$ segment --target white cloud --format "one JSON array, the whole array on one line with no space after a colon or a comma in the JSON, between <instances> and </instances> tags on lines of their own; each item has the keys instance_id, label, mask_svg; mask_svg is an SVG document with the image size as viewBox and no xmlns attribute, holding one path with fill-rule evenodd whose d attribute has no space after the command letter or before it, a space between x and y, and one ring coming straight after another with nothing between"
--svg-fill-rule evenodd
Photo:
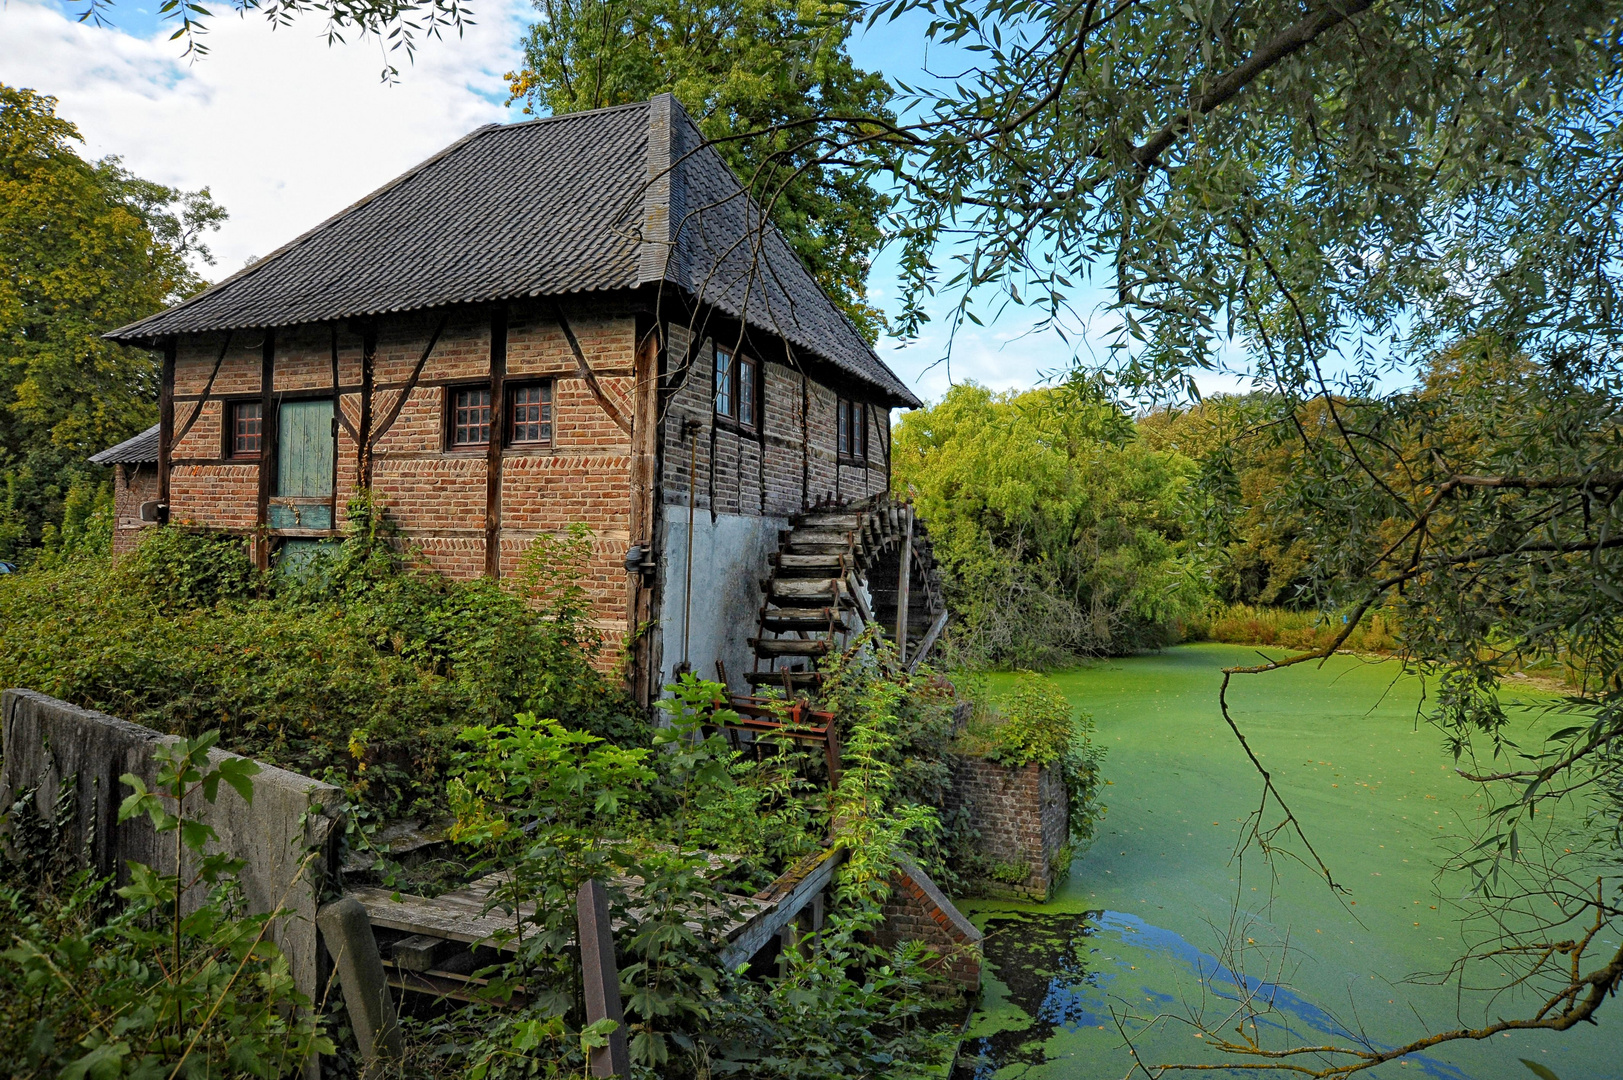
<instances>
[{"instance_id":1,"label":"white cloud","mask_svg":"<svg viewBox=\"0 0 1623 1080\"><path fill-rule=\"evenodd\" d=\"M0 80L58 97L60 115L79 126L88 156L119 155L137 176L193 190L207 185L232 218L211 241L218 263L206 272L215 278L237 270L249 256L262 256L481 124L507 119L501 75L517 66L524 13L516 0L494 0L480 5L480 22L463 36L423 42L414 64L399 62L399 83L385 86L379 77L386 60L375 41L328 47L314 20L274 30L259 18L218 17L208 35L209 55L189 64L162 30L149 38L73 22L55 8L27 0L11 0L0 8Z\"/></svg>"}]
</instances>

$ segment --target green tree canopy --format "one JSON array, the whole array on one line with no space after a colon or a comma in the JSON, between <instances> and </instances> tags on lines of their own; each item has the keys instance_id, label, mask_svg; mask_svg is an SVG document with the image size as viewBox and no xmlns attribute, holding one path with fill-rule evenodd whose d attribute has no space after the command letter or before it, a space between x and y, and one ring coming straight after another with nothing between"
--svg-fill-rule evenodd
<instances>
[{"instance_id":1,"label":"green tree canopy","mask_svg":"<svg viewBox=\"0 0 1623 1080\"><path fill-rule=\"evenodd\" d=\"M850 31L847 3L821 0L534 0L542 18L529 29L523 69L509 76L512 96L527 101L526 109L557 114L645 100L661 92L672 92L763 205L822 286L872 342L884 324L879 311L867 303L866 281L870 260L883 239L882 222L890 203L870 182L885 160L842 153L826 145L838 126L824 117L873 115L889 121L890 86L879 76L856 68L844 47Z\"/></svg>"},{"instance_id":2,"label":"green tree canopy","mask_svg":"<svg viewBox=\"0 0 1623 1080\"><path fill-rule=\"evenodd\" d=\"M965 659L1014 666L1047 666L1084 656L1119 655L1177 639L1172 624L1202 605L1204 589L1190 543L1186 488L1195 470L1191 460L1175 452L1154 450L1136 437L1132 420L1113 405L1068 387L999 395L971 383L955 386L938 405L905 415L893 436L893 476L897 488L911 488L944 568L948 601L958 618L951 641Z\"/></svg>"},{"instance_id":3,"label":"green tree canopy","mask_svg":"<svg viewBox=\"0 0 1623 1080\"><path fill-rule=\"evenodd\" d=\"M1081 1L883 0L872 18L925 11L931 39L968 57L962 73L908 94L895 107L908 122L888 131L845 125L841 145L868 137L903 155L898 219L908 291L900 327L915 330L944 295L967 317L989 302L1033 304L1056 316L1100 286L1116 328L1104 367L1121 392L1140 401L1196 396L1195 375L1223 366L1264 392L1249 428L1280 455L1270 509L1299 522L1304 587L1344 614L1349 634L1373 607L1396 608L1409 663L1438 679L1431 712L1491 807L1479 842L1456 865L1476 878L1480 922L1457 976L1533 995L1537 1004L1392 1049L1272 1047L1268 1066L1344 1076L1448 1039L1485 1039L1511 1027L1561 1030L1589 1019L1623 984L1623 950L1591 930L1623 916L1615 826L1623 805L1623 262L1623 5L1612 0L1480 5L1372 0ZM1520 664L1574 662L1587 679L1573 723L1548 745L1515 748L1496 694L1500 677ZM1303 825L1262 772L1265 795L1247 841L1271 852L1286 847L1337 886L1337 870L1316 860ZM1599 846L1570 867L1524 867L1518 829L1584 828ZM1211 1029L1206 1041L1257 1066L1257 1045ZM1538 908L1551 917L1517 921L1511 913Z\"/></svg>"},{"instance_id":4,"label":"green tree canopy","mask_svg":"<svg viewBox=\"0 0 1623 1080\"><path fill-rule=\"evenodd\" d=\"M155 311L203 286L188 258L209 258L199 236L225 218L206 191L185 193L134 177L114 158L88 163L73 149L80 136L72 124L55 115L55 98L0 84L0 375L0 555L39 541L47 526L60 521L68 487L94 479L85 457L155 422L158 370L151 353L108 343L100 334Z\"/></svg>"}]
</instances>

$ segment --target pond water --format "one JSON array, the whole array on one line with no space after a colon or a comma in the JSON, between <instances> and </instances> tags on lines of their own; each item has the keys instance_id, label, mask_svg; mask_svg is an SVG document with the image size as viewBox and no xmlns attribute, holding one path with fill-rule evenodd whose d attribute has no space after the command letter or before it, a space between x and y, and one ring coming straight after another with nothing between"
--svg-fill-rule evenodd
<instances>
[{"instance_id":1,"label":"pond water","mask_svg":"<svg viewBox=\"0 0 1623 1080\"><path fill-rule=\"evenodd\" d=\"M1126 1077L1133 1064L1124 1031L1146 1064L1222 1062L1182 1017L1220 1023L1241 995L1266 999L1273 1008L1259 1023L1258 1040L1277 1046L1362 1042L1382 1048L1498 1015L1525 1015L1526 999L1457 992L1456 986L1415 982L1416 974L1444 971L1461 951L1460 881L1437 877L1436 865L1477 819L1482 805L1475 786L1457 776L1437 730L1416 717L1423 688L1391 663L1336 656L1320 670L1309 665L1236 679L1229 692L1231 711L1301 820L1311 842L1350 893L1340 900L1305 866L1234 853L1245 820L1258 806L1262 784L1216 707L1221 665L1257 662L1257 649L1199 644L1060 673L1056 677L1070 699L1095 715L1106 758L1108 812L1093 847L1074 862L1069 880L1048 904L966 903L963 908L987 933L983 1000L968 1029L953 1080L1087 1080ZM1434 1077L1444 1080L1532 1080L1525 1058L1568 1080L1623 1076L1623 1001L1603 1007L1598 1026L1445 1044L1362 1075ZM1527 692L1521 730L1547 731L1570 721L1544 711L1552 700ZM1615 951L1617 933L1601 933L1599 950Z\"/></svg>"}]
</instances>

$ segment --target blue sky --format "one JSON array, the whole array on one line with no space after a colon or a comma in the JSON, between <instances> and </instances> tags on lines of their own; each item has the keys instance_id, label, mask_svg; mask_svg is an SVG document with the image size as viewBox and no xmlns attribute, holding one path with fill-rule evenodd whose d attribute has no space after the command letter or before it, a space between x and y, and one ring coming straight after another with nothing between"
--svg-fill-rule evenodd
<instances>
[{"instance_id":1,"label":"blue sky","mask_svg":"<svg viewBox=\"0 0 1623 1080\"><path fill-rule=\"evenodd\" d=\"M479 124L518 118L506 105L502 74L518 64L518 41L531 12L525 0L473 0L477 22L462 37L424 43L414 64L398 61L399 81L385 86L378 77L387 59L375 40L327 47L314 20L273 31L261 17L217 16L207 37L211 55L188 62L149 2L114 5L105 28L73 21L82 7L53 0L10 0L0 7L0 80L58 96L60 113L80 126L90 156L117 154L141 176L184 188L210 187L232 218L212 242L217 264L205 272L220 277L332 214ZM1073 355L1101 352L1109 319L1072 327L1070 344L1053 333L1033 333L1036 315L1013 308L985 327L965 327L948 346L946 322L937 318L915 342L881 341L880 354L926 399L938 399L952 381L971 379L1000 389L1027 387L1069 367ZM850 48L859 65L914 84L925 78L927 56L920 17L911 16L855 37ZM876 304L894 311L899 293L894 251L877 260L869 285ZM1215 376L1206 389L1230 389L1234 382ZM1082 294L1075 307L1088 313L1097 300Z\"/></svg>"}]
</instances>

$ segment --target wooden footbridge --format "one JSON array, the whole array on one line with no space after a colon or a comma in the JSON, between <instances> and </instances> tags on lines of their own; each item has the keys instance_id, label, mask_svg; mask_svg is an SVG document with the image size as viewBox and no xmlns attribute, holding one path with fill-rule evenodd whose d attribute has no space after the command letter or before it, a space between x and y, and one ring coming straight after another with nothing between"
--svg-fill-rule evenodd
<instances>
[{"instance_id":1,"label":"wooden footbridge","mask_svg":"<svg viewBox=\"0 0 1623 1080\"><path fill-rule=\"evenodd\" d=\"M496 890L511 878L504 872L487 875L463 888L430 898L374 887L353 887L346 891L364 906L390 987L459 1000L474 1000L486 982L472 974L517 951L535 913L532 903L510 903L496 898ZM832 847L802 860L764 889L751 896L725 894L721 933L714 939L720 965L729 969L748 962L778 938L821 930L824 893L845 853ZM627 889L636 908L638 881L623 879L614 883ZM693 918L694 928L716 920ZM717 911L693 913L715 916ZM618 920L611 929L623 928Z\"/></svg>"}]
</instances>

